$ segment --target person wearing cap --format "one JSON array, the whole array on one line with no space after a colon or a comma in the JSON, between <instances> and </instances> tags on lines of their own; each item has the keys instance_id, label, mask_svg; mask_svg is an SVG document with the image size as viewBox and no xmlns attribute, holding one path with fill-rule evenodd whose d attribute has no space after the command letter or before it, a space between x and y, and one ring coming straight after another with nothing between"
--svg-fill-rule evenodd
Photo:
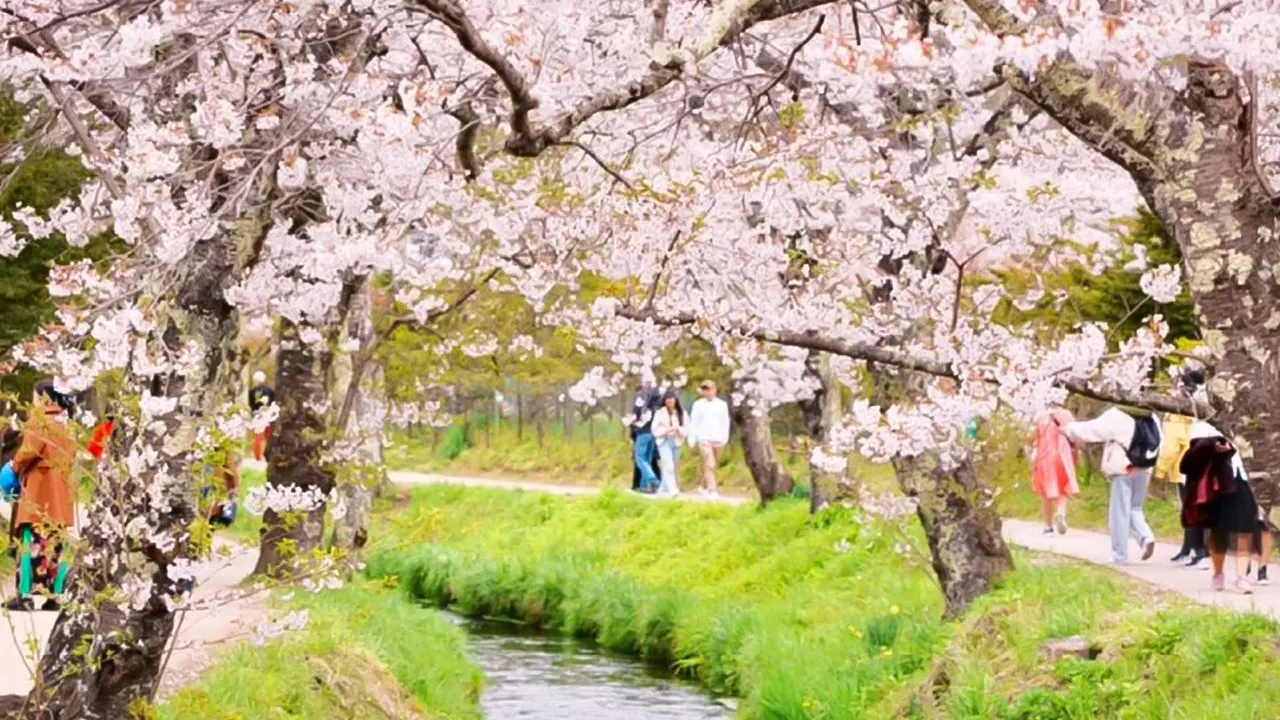
<instances>
[{"instance_id":1,"label":"person wearing cap","mask_svg":"<svg viewBox=\"0 0 1280 720\"><path fill-rule=\"evenodd\" d=\"M255 413L266 407L275 403L276 398L274 390L266 384L266 376L264 372L258 371L253 374L254 386L250 388L248 395L249 408ZM256 432L254 436L254 458L259 461L263 461L266 444L270 441L272 428L269 424L260 432Z\"/></svg>"},{"instance_id":2,"label":"person wearing cap","mask_svg":"<svg viewBox=\"0 0 1280 720\"><path fill-rule=\"evenodd\" d=\"M689 421L688 438L689 444L698 449L700 461L699 470L700 494L718 496L716 473L723 450L728 441L730 432L730 416L727 404L717 396L717 386L712 380L704 380L699 387L701 397L693 404Z\"/></svg>"}]
</instances>

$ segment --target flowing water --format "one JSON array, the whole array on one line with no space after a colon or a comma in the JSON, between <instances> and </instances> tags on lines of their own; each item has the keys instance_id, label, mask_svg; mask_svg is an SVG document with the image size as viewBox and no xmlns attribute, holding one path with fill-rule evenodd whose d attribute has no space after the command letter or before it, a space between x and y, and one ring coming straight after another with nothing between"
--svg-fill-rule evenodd
<instances>
[{"instance_id":1,"label":"flowing water","mask_svg":"<svg viewBox=\"0 0 1280 720\"><path fill-rule=\"evenodd\" d=\"M535 632L512 624L455 618L468 632L471 659L483 668L487 681L480 705L486 720L699 720L732 718L732 711L695 688L641 662L613 655L589 644L569 638Z\"/></svg>"}]
</instances>

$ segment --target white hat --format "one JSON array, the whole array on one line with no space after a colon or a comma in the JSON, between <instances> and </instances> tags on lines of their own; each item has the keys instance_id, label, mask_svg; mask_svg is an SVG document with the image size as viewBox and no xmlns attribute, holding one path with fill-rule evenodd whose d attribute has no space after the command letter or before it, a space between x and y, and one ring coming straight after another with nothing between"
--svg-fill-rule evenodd
<instances>
[{"instance_id":1,"label":"white hat","mask_svg":"<svg viewBox=\"0 0 1280 720\"><path fill-rule=\"evenodd\" d=\"M260 384L266 382L266 376L264 372L260 371L256 371L253 375L253 382Z\"/></svg>"}]
</instances>

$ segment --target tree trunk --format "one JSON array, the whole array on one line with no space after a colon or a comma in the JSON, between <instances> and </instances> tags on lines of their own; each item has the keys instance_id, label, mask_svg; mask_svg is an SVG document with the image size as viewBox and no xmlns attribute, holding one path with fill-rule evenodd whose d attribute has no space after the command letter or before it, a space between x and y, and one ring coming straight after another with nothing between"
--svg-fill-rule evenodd
<instances>
[{"instance_id":1,"label":"tree trunk","mask_svg":"<svg viewBox=\"0 0 1280 720\"><path fill-rule=\"evenodd\" d=\"M517 443L522 443L523 439L525 407L522 389L517 381L516 388L516 411L517 433Z\"/></svg>"},{"instance_id":2,"label":"tree trunk","mask_svg":"<svg viewBox=\"0 0 1280 720\"><path fill-rule=\"evenodd\" d=\"M1214 423L1230 435L1253 467L1272 468L1280 464L1280 414L1275 413L1273 397L1280 378L1280 284L1280 197L1262 176L1256 160L1260 93L1223 63L1195 58L1188 61L1186 87L1178 89L1158 74L1135 80L1121 79L1103 69L1084 68L1065 55L1030 78L1010 70L1004 74L1012 86L1089 147L1118 165L1132 177L1148 205L1172 233L1182 252L1185 277L1197 310L1205 347L1212 353L1210 394L1220 412ZM966 4L997 34L1010 36L1023 29L997 0L966 0ZM1257 487L1264 507L1280 496L1274 480L1268 478Z\"/></svg>"},{"instance_id":3,"label":"tree trunk","mask_svg":"<svg viewBox=\"0 0 1280 720\"><path fill-rule=\"evenodd\" d=\"M1249 126L1253 110L1242 96L1242 83L1233 77L1214 74L1226 71L1209 66L1192 70L1186 103L1197 113L1196 135L1203 135L1202 145L1190 138L1172 154L1191 158L1178 172L1139 185L1152 200L1152 208L1170 230L1182 250L1186 276L1196 306L1205 345L1215 354L1210 390L1225 407L1214 423L1233 438L1252 468L1267 469L1280 465L1280 413L1276 412L1274 400L1280 377L1280 199L1272 197L1255 171ZM1273 480L1266 478L1262 494L1266 500L1278 496Z\"/></svg>"},{"instance_id":4,"label":"tree trunk","mask_svg":"<svg viewBox=\"0 0 1280 720\"><path fill-rule=\"evenodd\" d=\"M790 494L794 488L794 480L783 468L779 462L773 442L770 418L767 412L757 413L751 408L739 405L733 409L734 421L739 429L739 436L744 452L744 458L763 503L767 503L778 497Z\"/></svg>"},{"instance_id":5,"label":"tree trunk","mask_svg":"<svg viewBox=\"0 0 1280 720\"><path fill-rule=\"evenodd\" d=\"M831 432L839 421L841 411L840 404L839 386L832 368L830 354L810 350L806 359L806 375L816 380L819 386L813 398L799 403L804 416L807 433L814 445L824 445L829 441ZM809 466L811 489L811 513L817 513L829 506L829 500L823 486L827 474L810 461Z\"/></svg>"},{"instance_id":6,"label":"tree trunk","mask_svg":"<svg viewBox=\"0 0 1280 720\"><path fill-rule=\"evenodd\" d=\"M353 300L348 321L347 338L356 342L359 349L355 356L344 354L335 363L334 391L352 399L349 404L344 401L343 411L335 421L335 437L343 437L353 456L345 465L340 489L346 512L335 520L332 541L333 547L346 551L348 563L353 567L360 549L367 543L371 518L374 489L381 486L386 474L383 459L382 433L386 422L384 403L379 402L378 394L382 384L381 368L374 363L369 373L376 337L373 321L373 306L370 282L365 281Z\"/></svg>"},{"instance_id":7,"label":"tree trunk","mask_svg":"<svg viewBox=\"0 0 1280 720\"><path fill-rule=\"evenodd\" d=\"M895 457L891 463L903 493L917 502L917 514L927 538L933 567L943 593L946 618L961 615L974 600L989 590L1000 577L1013 569L1012 557L1001 533L1002 524L990 491L977 477L972 457L966 456L955 467L947 467L935 452L913 457ZM921 375L901 373L894 374L872 367L874 386L872 402L883 407L910 402L911 396L920 394Z\"/></svg>"},{"instance_id":8,"label":"tree trunk","mask_svg":"<svg viewBox=\"0 0 1280 720\"><path fill-rule=\"evenodd\" d=\"M87 511L68 589L70 599L56 620L39 662L28 708L43 720L111 719L132 717L140 702L153 698L176 620L170 599L179 593L179 585L169 579L167 569L174 560L192 555L188 531L195 518L195 489L190 470L198 461L197 437L222 406L237 397L243 355L237 351L239 314L225 299L224 288L245 276L256 261L271 225L268 212L260 210L241 218L228 233L219 233L194 245L175 277L172 294L158 297L151 307L158 327L148 339L158 357L189 356L197 361L149 378L148 393L177 400L175 409L158 418L119 417L119 436L97 477L97 489ZM254 193L257 208L270 208L275 198L274 168L280 157L273 153ZM162 450L157 460L127 472L122 461L139 442ZM176 541L168 552L141 539L165 535ZM122 588L146 583L132 600L120 600ZM142 520L141 537L120 531L134 526L134 520Z\"/></svg>"},{"instance_id":9,"label":"tree trunk","mask_svg":"<svg viewBox=\"0 0 1280 720\"><path fill-rule=\"evenodd\" d=\"M273 428L273 437L267 453L267 488L294 488L317 491L326 497L334 487L334 472L324 456L333 441L329 420L331 373L338 337L343 330L354 300L366 282L366 277L350 277L344 282L340 301L322 339L313 345L302 341L302 327L288 319L281 319L276 374L276 389L279 414ZM291 561L322 547L326 507L322 501L318 506L300 513L302 517L293 519L270 508L264 513L260 552L254 574L287 575Z\"/></svg>"}]
</instances>

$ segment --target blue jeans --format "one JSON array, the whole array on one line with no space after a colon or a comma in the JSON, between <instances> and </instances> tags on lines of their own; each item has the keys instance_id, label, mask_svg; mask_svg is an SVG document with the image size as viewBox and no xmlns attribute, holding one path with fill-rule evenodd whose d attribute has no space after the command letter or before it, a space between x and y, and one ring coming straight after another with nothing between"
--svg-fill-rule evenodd
<instances>
[{"instance_id":1,"label":"blue jeans","mask_svg":"<svg viewBox=\"0 0 1280 720\"><path fill-rule=\"evenodd\" d=\"M634 446L634 463L639 470L641 477L640 486L642 490L655 490L659 481L652 468L652 460L656 451L655 437L649 431L636 435Z\"/></svg>"},{"instance_id":2,"label":"blue jeans","mask_svg":"<svg viewBox=\"0 0 1280 720\"><path fill-rule=\"evenodd\" d=\"M668 436L658 443L659 463L661 474L661 484L659 492L669 494L679 494L679 489L676 473L678 459L680 452L680 445L678 441Z\"/></svg>"},{"instance_id":3,"label":"blue jeans","mask_svg":"<svg viewBox=\"0 0 1280 720\"><path fill-rule=\"evenodd\" d=\"M1127 563L1127 543L1131 536L1142 546L1155 537L1145 518L1143 507L1152 473L1151 469L1134 469L1125 474L1112 477L1109 513L1109 526L1114 560L1118 563Z\"/></svg>"}]
</instances>

